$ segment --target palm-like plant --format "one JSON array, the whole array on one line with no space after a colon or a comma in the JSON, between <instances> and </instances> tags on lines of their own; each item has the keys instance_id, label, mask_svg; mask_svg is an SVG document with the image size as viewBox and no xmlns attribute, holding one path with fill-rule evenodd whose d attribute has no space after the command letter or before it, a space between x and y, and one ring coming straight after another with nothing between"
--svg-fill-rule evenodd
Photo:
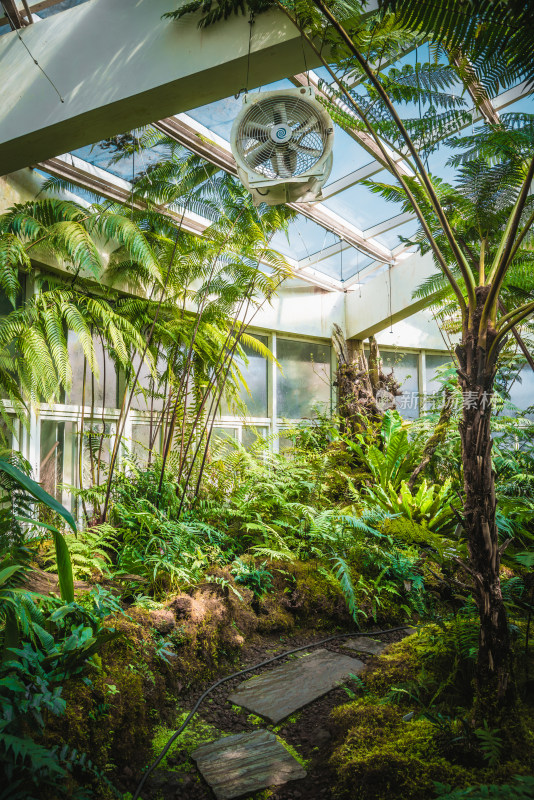
<instances>
[{"instance_id":1,"label":"palm-like plant","mask_svg":"<svg viewBox=\"0 0 534 800\"><path fill-rule=\"evenodd\" d=\"M368 137L385 168L394 176L398 191L419 220L423 235L452 291L461 317L461 343L456 351L459 364L458 379L466 401L460 426L464 480L464 520L470 555L466 570L470 573L481 622L477 670L478 714L490 717L514 699L511 646L499 578L500 548L495 520L496 501L491 459L491 399L499 356L509 332L534 312L534 302L530 300L505 313L500 303L506 279L534 223L529 194L534 173L534 157L511 138L495 116L487 115L491 125L508 145L504 155L494 167L494 177L500 172L497 192L486 182L486 211L501 219L491 243L474 224L475 241L466 249L458 224L458 216L447 207L445 187L430 175L424 161L444 136L453 134L466 125L466 111L442 89L452 85L451 73L460 78L477 105L488 107L485 87L532 77L532 35L528 4L494 4L479 0L466 6L459 0L448 0L444 4L414 3L409 0L387 0L387 6L400 12L403 23L390 14L363 15L360 3L299 0L293 3L274 0L275 5L295 24L335 81L326 91L343 102L331 106L336 121ZM450 64L385 71L385 66L403 37L412 44L428 37L448 50ZM175 18L202 8L201 26L238 13L242 5L228 0L205 4L194 0L169 15ZM427 112L404 120L398 111L401 103L418 103L431 91ZM334 67L329 66L322 55L325 40L329 45ZM250 11L260 12L267 6L249 2ZM463 168L473 176L478 167ZM483 73L479 81L473 65ZM343 80L350 73L350 83Z\"/></svg>"},{"instance_id":2,"label":"palm-like plant","mask_svg":"<svg viewBox=\"0 0 534 800\"><path fill-rule=\"evenodd\" d=\"M499 568L501 551L496 523L496 500L491 458L491 400L500 351L510 330L534 311L534 303L530 301L507 313L501 313L499 303L506 279L534 221L529 195L534 172L534 158L510 136L504 157L491 167L493 174L489 181L476 161L462 167L464 181L477 183L476 204L483 214L471 221L473 240L467 248L463 236L465 226L458 223L463 209L474 202L468 191L460 192L462 202L459 216L449 205L446 187L430 175L424 163L424 148L434 147L443 131L436 131L430 116L423 129L425 134L416 138L421 125L403 121L397 107L406 95L394 81L392 85L372 63L369 53L363 54L358 38L362 25L352 18L345 7L330 8L321 0L313 0L312 8L320 13L319 27L328 27L333 33L343 67L349 62L370 88L370 102L338 79L339 93L359 127L372 137L386 167L396 180L399 191L418 218L422 231L439 267L452 289L461 317L461 344L456 348L459 382L465 399L460 427L464 481L463 521L467 537L470 558L465 567L473 579L473 592L479 611L481 626L477 667L478 715L491 716L513 700L512 656L505 608L500 587ZM482 217L500 221L491 238L480 225ZM410 169L401 169L384 144L383 135ZM463 120L457 116L447 125L461 127ZM498 122L495 126L502 138L506 138L506 132ZM471 73L465 79L473 86Z\"/></svg>"},{"instance_id":3,"label":"palm-like plant","mask_svg":"<svg viewBox=\"0 0 534 800\"><path fill-rule=\"evenodd\" d=\"M96 367L92 342L95 332L127 379L107 474L107 487L101 508L94 502L95 515L104 521L108 511L113 475L129 409L140 390L139 379L144 363L149 366L151 389L146 396L150 410L150 443L153 448L159 435L164 442L160 486L172 450L184 504L187 493L194 497L198 492L213 426L224 392L236 398L243 377L236 365L235 356L244 357L243 343L269 355L267 350L245 331L259 305L269 299L288 272L285 260L269 246L273 233L286 225L295 212L282 208L255 208L239 183L150 128L122 139L114 157L117 161L133 152L157 145L161 160L135 178L131 209L95 203L87 212L93 231L108 233L112 220L125 219L138 236L133 243L130 228L114 244L103 275L107 286L103 300L114 316L110 319L91 306L91 314L74 316L88 369L94 372ZM64 313L55 328L53 342L43 325L46 296L33 300L33 315L43 351L49 347L47 367L33 395L50 394L53 384L68 385L69 375L64 329L72 326ZM201 239L184 231L181 226L185 209L200 213L210 223ZM5 341L13 338L15 323L20 323L19 339L23 346L30 304L6 321ZM93 481L99 482L102 446L90 450ZM72 189L68 182L50 178L42 188L57 190ZM79 310L96 301L90 290L76 302ZM86 289L82 278L75 276L77 297ZM68 306L71 300L66 288L56 302ZM155 395L159 395L163 407L156 411ZM123 337L117 341L117 328Z\"/></svg>"}]
</instances>

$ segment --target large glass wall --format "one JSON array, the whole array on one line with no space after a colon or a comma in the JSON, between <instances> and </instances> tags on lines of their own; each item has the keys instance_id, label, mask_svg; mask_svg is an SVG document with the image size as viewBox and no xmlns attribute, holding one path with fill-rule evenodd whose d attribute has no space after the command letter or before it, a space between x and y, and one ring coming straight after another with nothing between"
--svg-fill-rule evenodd
<instances>
[{"instance_id":1,"label":"large glass wall","mask_svg":"<svg viewBox=\"0 0 534 800\"><path fill-rule=\"evenodd\" d=\"M534 373L527 363L519 372L510 385L509 391L511 402L522 412L527 412L526 416L531 419L534 419Z\"/></svg>"},{"instance_id":2,"label":"large glass wall","mask_svg":"<svg viewBox=\"0 0 534 800\"><path fill-rule=\"evenodd\" d=\"M244 348L246 358L236 362L247 386L240 389L238 402L223 402L213 430L213 442L218 448L234 440L249 450L261 439L268 440L277 451L287 445L284 429L293 422L314 417L318 408L328 414L332 409L332 381L335 368L332 364L332 349L328 341L306 339L258 331L252 334L262 345L271 349L276 360L270 360L248 344ZM100 377L94 379L87 365L85 371L85 401L82 414L84 359L80 344L70 334L69 345L73 375L72 390L64 403L42 409L42 418L37 421L36 453L32 459L36 475L46 489L69 507L74 508L72 497L65 487L72 485L89 488L95 481L104 481L112 448L126 382L124 374L117 376L113 362L99 341L95 340ZM119 460L129 456L142 466L160 452L162 412L165 404L165 386L155 387L148 365L142 364L139 376L140 388L135 394L126 422ZM386 350L381 350L384 371L393 371L402 388L402 395L397 400L398 411L407 419L413 419L424 409L421 394L430 395L440 388L435 371L450 360L448 353ZM516 380L511 397L519 407L530 404L534 388L534 376L527 370ZM156 372L163 374L165 364L161 361ZM134 369L140 365L136 359Z\"/></svg>"},{"instance_id":3,"label":"large glass wall","mask_svg":"<svg viewBox=\"0 0 534 800\"><path fill-rule=\"evenodd\" d=\"M72 371L72 388L66 400L67 404L80 405L84 404L88 406L116 408L118 399L117 394L117 376L114 362L103 346L102 341L97 337L93 338L98 372L98 377L94 376L88 365L84 365L84 354L80 343L75 333L69 330L68 339L68 348L70 363ZM85 372L85 388L84 385L84 370ZM85 402L83 400L85 390Z\"/></svg>"},{"instance_id":4,"label":"large glass wall","mask_svg":"<svg viewBox=\"0 0 534 800\"><path fill-rule=\"evenodd\" d=\"M320 411L331 412L331 347L327 344L277 338L277 359L281 368L281 373L278 377L276 394L278 417L285 419L299 419L315 416L317 406Z\"/></svg>"}]
</instances>

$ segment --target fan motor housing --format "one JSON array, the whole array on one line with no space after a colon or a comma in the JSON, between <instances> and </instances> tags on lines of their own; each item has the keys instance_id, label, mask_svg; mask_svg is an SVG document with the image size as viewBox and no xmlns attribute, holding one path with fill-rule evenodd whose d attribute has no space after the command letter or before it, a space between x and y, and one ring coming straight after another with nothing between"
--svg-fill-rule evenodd
<instances>
[{"instance_id":1,"label":"fan motor housing","mask_svg":"<svg viewBox=\"0 0 534 800\"><path fill-rule=\"evenodd\" d=\"M321 190L331 172L333 156L333 123L325 109L317 100L311 87L300 88L249 94L245 95L242 108L233 125L231 135L231 148L237 164L238 175L245 186L251 193L256 206L263 202L269 205L291 202L313 202L321 199Z\"/></svg>"}]
</instances>

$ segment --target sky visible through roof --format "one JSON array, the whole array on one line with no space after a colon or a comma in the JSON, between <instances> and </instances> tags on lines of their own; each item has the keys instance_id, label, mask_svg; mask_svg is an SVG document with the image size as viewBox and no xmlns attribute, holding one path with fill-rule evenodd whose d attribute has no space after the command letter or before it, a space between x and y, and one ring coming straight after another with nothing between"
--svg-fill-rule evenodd
<instances>
[{"instance_id":1,"label":"sky visible through roof","mask_svg":"<svg viewBox=\"0 0 534 800\"><path fill-rule=\"evenodd\" d=\"M419 227L414 219L407 221L405 217L395 220L402 212L401 204L387 201L361 182L343 181L341 190L337 182L373 162L372 156L348 133L335 123L333 170L323 190L322 207L336 215L355 232L392 252L391 259L403 248L402 237L409 237ZM340 236L304 216L300 217L289 225L288 235L279 232L271 243L285 255L338 282L349 280L376 262L367 255L341 241ZM140 155L113 162L114 151L97 144L73 151L74 155L126 181L131 181L134 175L144 171L161 156L157 149L145 151ZM242 107L242 97L231 96L189 111L186 115L228 143L233 122ZM454 181L454 170L446 164L454 151L443 143L427 160L430 171L446 181ZM429 61L428 45L423 45L405 54L395 63L395 67ZM522 98L502 109L501 114L512 111L534 113L534 103L531 95ZM63 0L38 13L43 18L80 4L87 0ZM291 89L296 85L288 78L261 87L253 92ZM310 74L331 85L332 77L324 66ZM415 106L403 106L402 117L415 116L426 111ZM371 175L374 181L394 182L384 169ZM464 94L467 109L472 107L471 99ZM457 91L460 96L463 90L459 84Z\"/></svg>"}]
</instances>

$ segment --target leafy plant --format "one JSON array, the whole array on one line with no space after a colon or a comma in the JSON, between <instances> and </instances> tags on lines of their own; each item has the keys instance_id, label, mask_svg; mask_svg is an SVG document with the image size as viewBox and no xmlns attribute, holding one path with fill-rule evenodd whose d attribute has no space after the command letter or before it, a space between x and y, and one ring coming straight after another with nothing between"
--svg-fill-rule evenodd
<instances>
[{"instance_id":1,"label":"leafy plant","mask_svg":"<svg viewBox=\"0 0 534 800\"><path fill-rule=\"evenodd\" d=\"M72 514L38 484L13 464L0 460L0 472L6 473L13 480L17 483L20 488L65 520L75 533L77 532L76 524ZM70 602L74 600L74 593L73 576L69 550L63 535L56 527L42 523L28 517L19 517L18 521L44 527L53 534L56 554L56 562L62 599Z\"/></svg>"}]
</instances>

